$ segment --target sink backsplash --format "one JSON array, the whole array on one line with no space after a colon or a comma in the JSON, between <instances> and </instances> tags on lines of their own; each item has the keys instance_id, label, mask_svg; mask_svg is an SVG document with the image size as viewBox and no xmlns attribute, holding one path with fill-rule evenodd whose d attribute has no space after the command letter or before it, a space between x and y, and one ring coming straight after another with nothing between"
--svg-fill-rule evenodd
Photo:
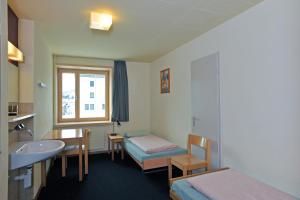
<instances>
[{"instance_id":1,"label":"sink backsplash","mask_svg":"<svg viewBox=\"0 0 300 200\"><path fill-rule=\"evenodd\" d=\"M32 113L34 112L34 108L33 103L21 103L17 104L19 105L19 114L25 114Z\"/></svg>"},{"instance_id":2,"label":"sink backsplash","mask_svg":"<svg viewBox=\"0 0 300 200\"><path fill-rule=\"evenodd\" d=\"M31 141L33 140L33 135L32 135L25 129L23 129L19 131L10 131L9 134L9 145L10 145L16 142ZM20 103L10 102L9 105L18 105L18 114L26 114L33 113L33 103ZM34 132L34 116L33 118L29 118L24 120L12 123L9 123L9 130L13 130L18 124L23 123L26 127Z\"/></svg>"}]
</instances>

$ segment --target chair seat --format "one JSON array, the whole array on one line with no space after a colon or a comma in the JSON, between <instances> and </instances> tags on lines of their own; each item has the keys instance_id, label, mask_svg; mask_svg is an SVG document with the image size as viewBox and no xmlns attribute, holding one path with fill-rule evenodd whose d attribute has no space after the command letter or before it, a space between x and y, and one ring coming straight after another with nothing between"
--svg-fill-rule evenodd
<instances>
[{"instance_id":1,"label":"chair seat","mask_svg":"<svg viewBox=\"0 0 300 200\"><path fill-rule=\"evenodd\" d=\"M193 155L186 154L184 155L183 155L171 157L171 163L177 167L180 168L185 168L189 170L197 169L199 168L206 167L208 166L208 162L204 160L202 160L197 157Z\"/></svg>"}]
</instances>

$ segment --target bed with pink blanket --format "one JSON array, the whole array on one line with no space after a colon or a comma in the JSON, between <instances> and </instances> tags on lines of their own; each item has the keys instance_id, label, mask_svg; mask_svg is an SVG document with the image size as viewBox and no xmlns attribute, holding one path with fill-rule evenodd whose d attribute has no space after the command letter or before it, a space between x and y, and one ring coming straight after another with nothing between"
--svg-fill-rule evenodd
<instances>
[{"instance_id":1,"label":"bed with pink blanket","mask_svg":"<svg viewBox=\"0 0 300 200\"><path fill-rule=\"evenodd\" d=\"M181 178L171 180L171 184L170 197L174 200L295 200L297 199L287 194L261 182L254 179L248 176L242 174L234 170L226 168L212 172L208 172L198 175L197 174Z\"/></svg>"},{"instance_id":2,"label":"bed with pink blanket","mask_svg":"<svg viewBox=\"0 0 300 200\"><path fill-rule=\"evenodd\" d=\"M153 169L167 166L169 157L188 153L187 152L186 149L180 148L175 144L162 138L152 134L148 134L141 136L131 137L125 140L125 149L128 154L132 157L143 170Z\"/></svg>"}]
</instances>

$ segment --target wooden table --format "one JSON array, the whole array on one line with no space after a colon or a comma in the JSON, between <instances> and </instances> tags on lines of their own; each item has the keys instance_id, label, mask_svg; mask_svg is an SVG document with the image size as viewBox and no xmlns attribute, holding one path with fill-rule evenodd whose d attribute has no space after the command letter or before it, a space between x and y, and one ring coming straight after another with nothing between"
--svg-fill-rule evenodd
<instances>
[{"instance_id":1,"label":"wooden table","mask_svg":"<svg viewBox=\"0 0 300 200\"><path fill-rule=\"evenodd\" d=\"M69 129L53 130L44 135L43 140L60 140L66 143L66 144L70 143L79 145L79 181L82 181L83 176L82 169L82 146L84 138L83 130L80 128L76 128L78 129ZM42 177L42 186L46 187L46 161L44 161L41 163ZM83 156L88 156L87 153L87 151L85 151L85 155Z\"/></svg>"},{"instance_id":2,"label":"wooden table","mask_svg":"<svg viewBox=\"0 0 300 200\"><path fill-rule=\"evenodd\" d=\"M119 144L121 147L121 157L123 161L124 157L124 137L120 135L119 134L115 135L108 134L108 153L112 152L112 160L114 161L115 145L116 143L117 145L117 151L119 150L118 147ZM111 151L110 146L112 146L112 149ZM112 145L111 144L112 142Z\"/></svg>"}]
</instances>

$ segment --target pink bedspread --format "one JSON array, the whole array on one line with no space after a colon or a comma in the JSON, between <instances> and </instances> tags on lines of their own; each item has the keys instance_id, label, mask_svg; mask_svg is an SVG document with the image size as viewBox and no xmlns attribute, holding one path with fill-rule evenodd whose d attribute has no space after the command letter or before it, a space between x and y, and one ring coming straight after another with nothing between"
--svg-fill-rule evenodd
<instances>
[{"instance_id":1,"label":"pink bedspread","mask_svg":"<svg viewBox=\"0 0 300 200\"><path fill-rule=\"evenodd\" d=\"M173 149L177 147L177 145L170 142L164 139L154 135L149 135L145 136L142 136L129 138L129 139L132 143L136 145L145 152L148 153L154 153L169 150Z\"/></svg>"},{"instance_id":2,"label":"pink bedspread","mask_svg":"<svg viewBox=\"0 0 300 200\"><path fill-rule=\"evenodd\" d=\"M247 176L239 173L231 169L222 171L203 175L190 178L187 179L188 183L197 190L213 200L296 200L293 197L272 187L265 184Z\"/></svg>"}]
</instances>

